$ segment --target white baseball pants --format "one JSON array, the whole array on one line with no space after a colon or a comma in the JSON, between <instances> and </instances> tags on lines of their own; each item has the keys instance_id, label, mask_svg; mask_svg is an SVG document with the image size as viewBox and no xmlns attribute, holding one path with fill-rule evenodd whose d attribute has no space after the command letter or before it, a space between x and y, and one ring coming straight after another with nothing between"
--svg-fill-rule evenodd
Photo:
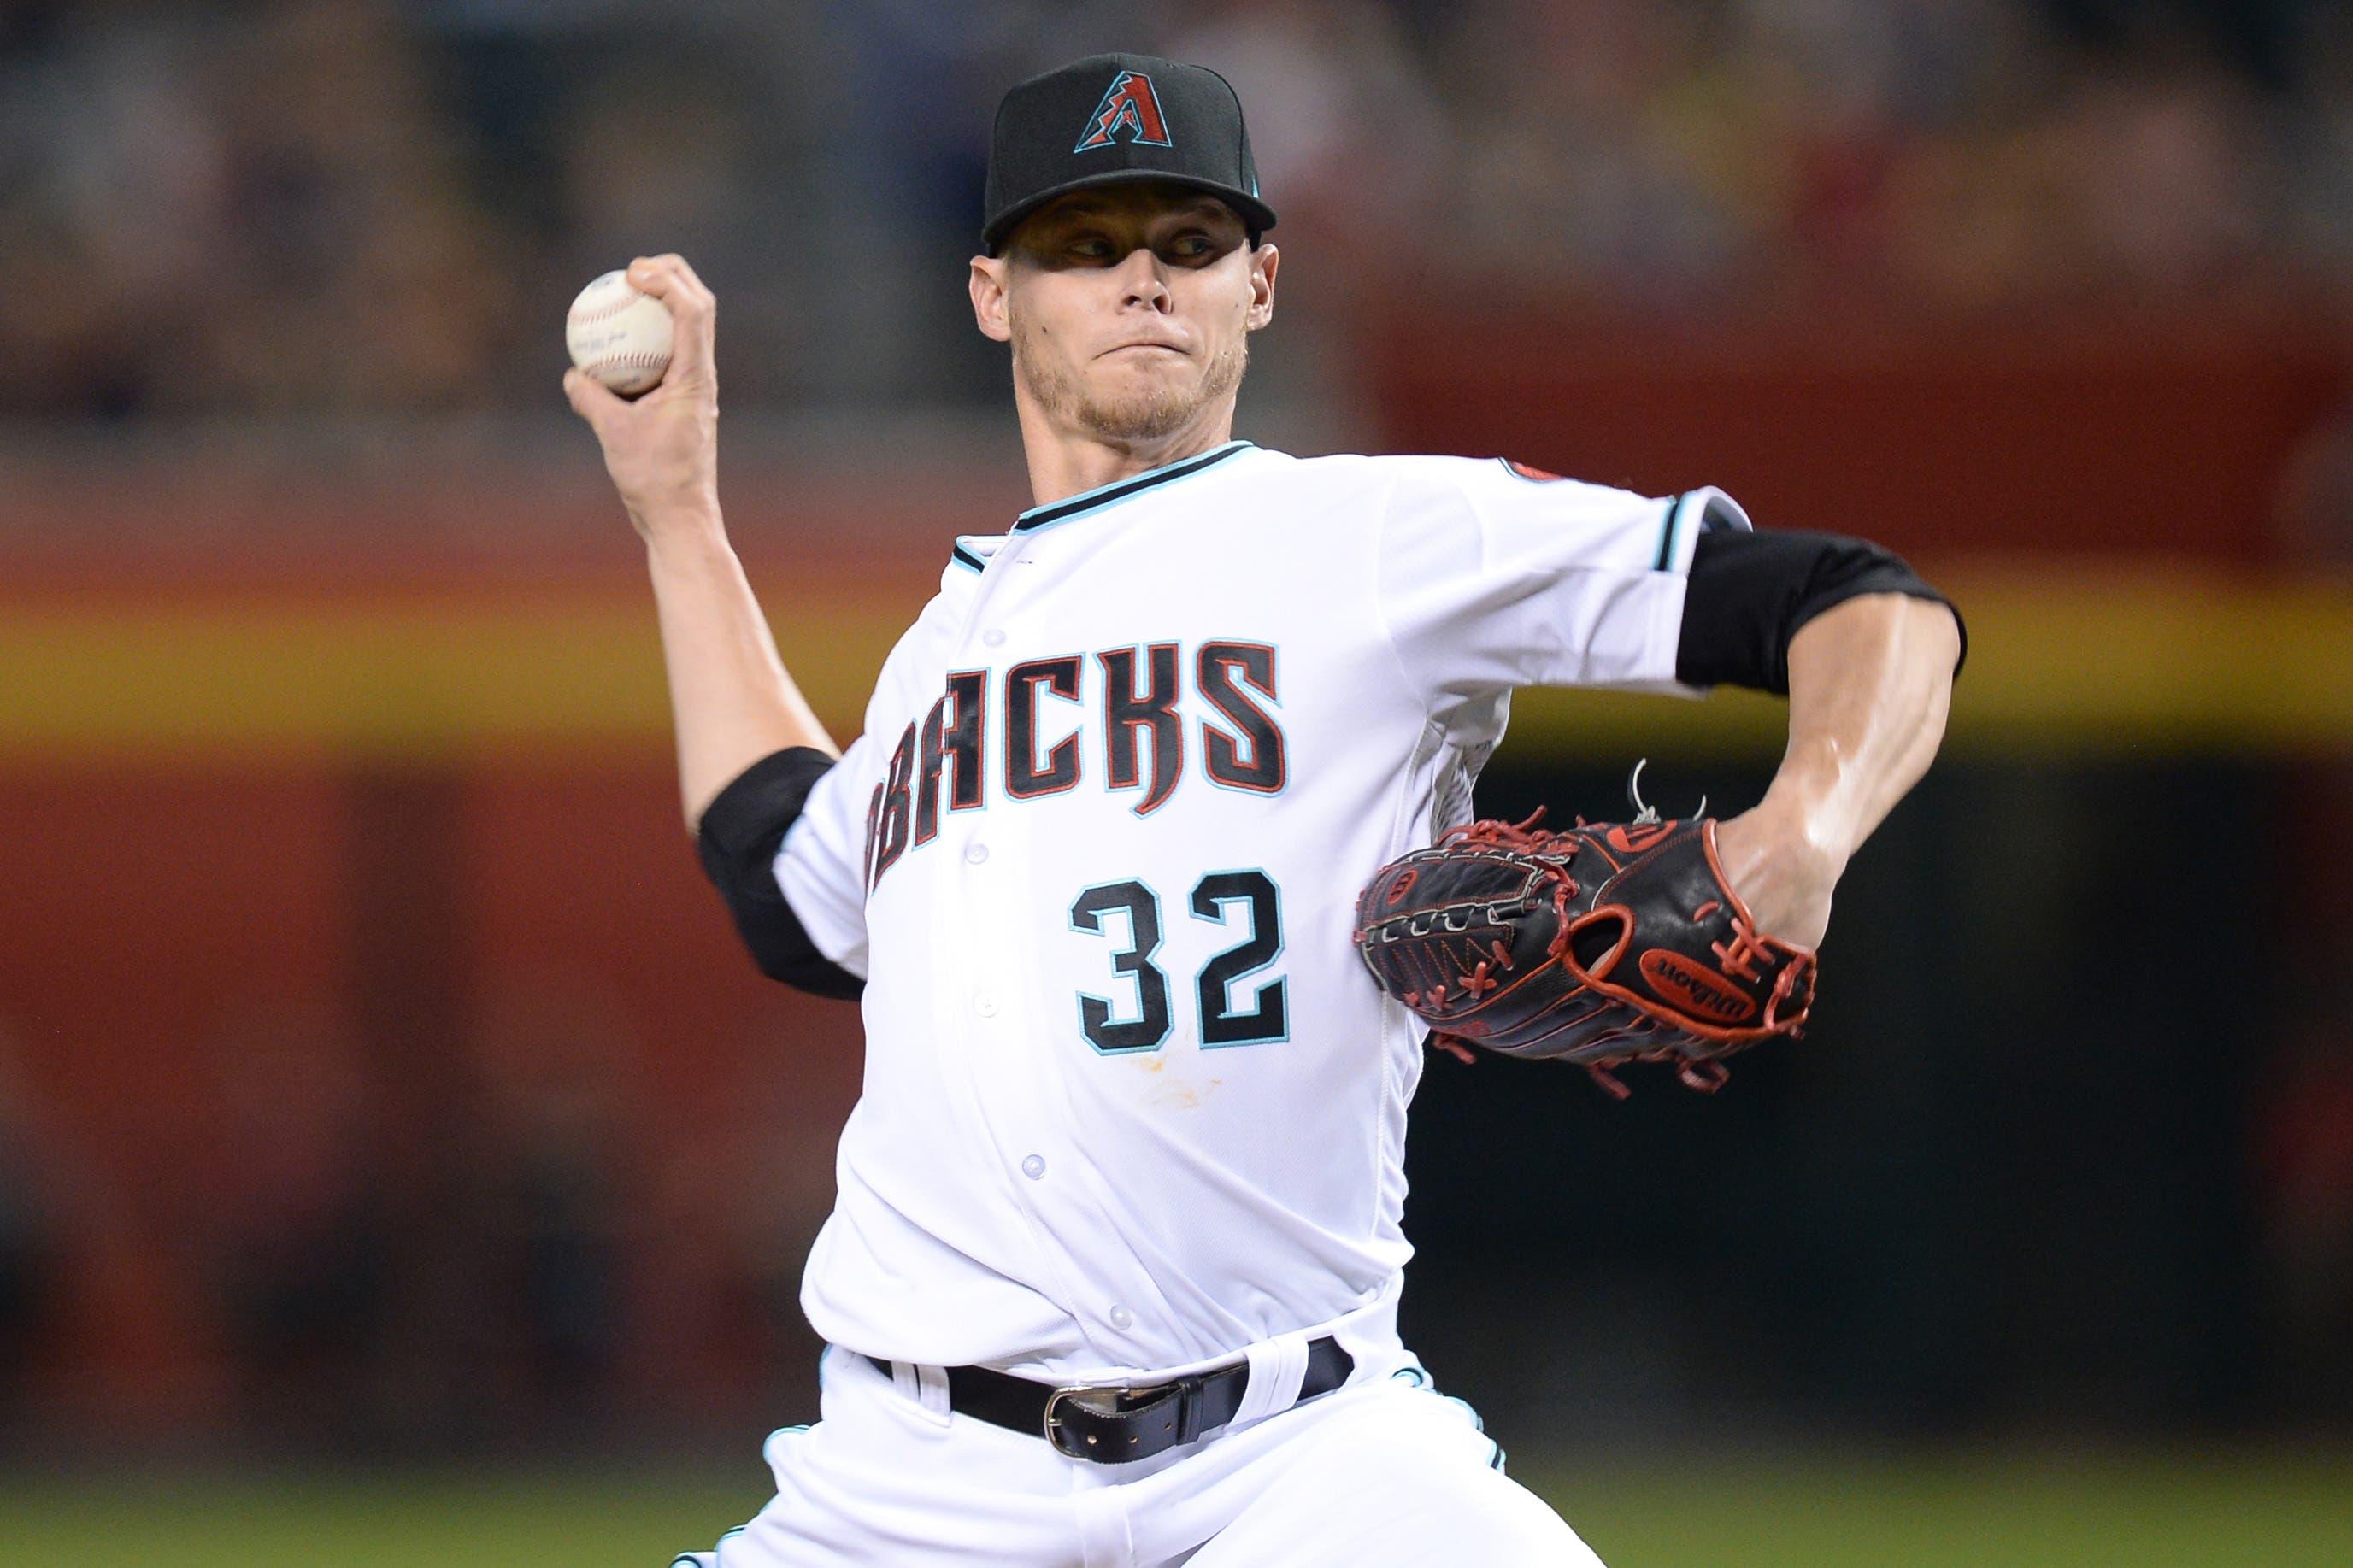
<instances>
[{"instance_id":1,"label":"white baseball pants","mask_svg":"<svg viewBox=\"0 0 2353 1568\"><path fill-rule=\"evenodd\" d=\"M1503 1474L1501 1455L1465 1403L1436 1394L1418 1363L1391 1341L1388 1351L1351 1344L1357 1370L1343 1389L1142 1462L1113 1468L1064 1458L1041 1439L945 1412L943 1392L903 1373L898 1383L860 1356L834 1350L820 1363L821 1423L772 1434L764 1451L779 1489L766 1509L709 1552L680 1555L672 1568L944 1568L950 1564L1019 1568L1600 1568L1599 1561L1546 1505Z\"/></svg>"}]
</instances>

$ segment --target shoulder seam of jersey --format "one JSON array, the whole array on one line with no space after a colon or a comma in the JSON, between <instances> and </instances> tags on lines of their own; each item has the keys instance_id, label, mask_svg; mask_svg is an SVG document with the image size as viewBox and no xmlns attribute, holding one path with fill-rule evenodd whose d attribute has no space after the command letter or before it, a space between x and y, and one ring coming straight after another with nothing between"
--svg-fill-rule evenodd
<instances>
[{"instance_id":1,"label":"shoulder seam of jersey","mask_svg":"<svg viewBox=\"0 0 2353 1568\"><path fill-rule=\"evenodd\" d=\"M1237 439L1201 455L1092 489L1054 503L1021 513L1013 525L1014 531L1031 531L1128 499L1143 491L1192 475L1254 447L1254 443Z\"/></svg>"}]
</instances>

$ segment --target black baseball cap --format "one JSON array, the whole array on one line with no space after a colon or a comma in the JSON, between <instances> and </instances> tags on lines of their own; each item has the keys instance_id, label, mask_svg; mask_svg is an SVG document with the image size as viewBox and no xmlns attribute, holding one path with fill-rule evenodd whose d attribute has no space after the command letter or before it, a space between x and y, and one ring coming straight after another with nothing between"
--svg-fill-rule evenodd
<instances>
[{"instance_id":1,"label":"black baseball cap","mask_svg":"<svg viewBox=\"0 0 2353 1568\"><path fill-rule=\"evenodd\" d=\"M1275 226L1276 215L1259 196L1256 174L1238 96L1223 77L1206 68L1124 52L1092 56L1020 83L1007 93L996 115L986 186L983 247L993 255L1020 219L1048 201L1072 190L1153 178L1202 190L1232 205L1253 236Z\"/></svg>"}]
</instances>

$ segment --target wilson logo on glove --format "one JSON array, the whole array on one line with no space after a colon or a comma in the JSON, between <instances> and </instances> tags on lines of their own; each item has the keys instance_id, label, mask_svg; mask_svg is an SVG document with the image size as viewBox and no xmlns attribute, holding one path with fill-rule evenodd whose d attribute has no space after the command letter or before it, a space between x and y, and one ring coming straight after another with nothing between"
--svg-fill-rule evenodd
<instances>
[{"instance_id":1,"label":"wilson logo on glove","mask_svg":"<svg viewBox=\"0 0 2353 1568\"><path fill-rule=\"evenodd\" d=\"M1669 950L1654 950L1641 953L1638 967L1654 989L1721 1023L1737 1023L1756 1015L1756 1005L1737 989L1737 981L1690 965L1680 954Z\"/></svg>"}]
</instances>

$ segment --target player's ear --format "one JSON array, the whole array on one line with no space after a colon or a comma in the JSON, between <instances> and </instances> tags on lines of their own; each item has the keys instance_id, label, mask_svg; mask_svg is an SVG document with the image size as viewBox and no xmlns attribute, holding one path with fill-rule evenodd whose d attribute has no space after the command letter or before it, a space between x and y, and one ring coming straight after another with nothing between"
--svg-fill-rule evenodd
<instances>
[{"instance_id":1,"label":"player's ear","mask_svg":"<svg viewBox=\"0 0 2353 1568\"><path fill-rule=\"evenodd\" d=\"M1008 262L1002 257L976 256L971 258L968 288L977 327L984 335L997 342L1008 342L1011 335L1008 305Z\"/></svg>"},{"instance_id":2,"label":"player's ear","mask_svg":"<svg viewBox=\"0 0 2353 1568\"><path fill-rule=\"evenodd\" d=\"M1272 243L1262 243L1250 256L1251 299L1245 321L1249 330L1254 331L1270 324L1272 316L1274 287L1280 258L1279 250Z\"/></svg>"}]
</instances>

